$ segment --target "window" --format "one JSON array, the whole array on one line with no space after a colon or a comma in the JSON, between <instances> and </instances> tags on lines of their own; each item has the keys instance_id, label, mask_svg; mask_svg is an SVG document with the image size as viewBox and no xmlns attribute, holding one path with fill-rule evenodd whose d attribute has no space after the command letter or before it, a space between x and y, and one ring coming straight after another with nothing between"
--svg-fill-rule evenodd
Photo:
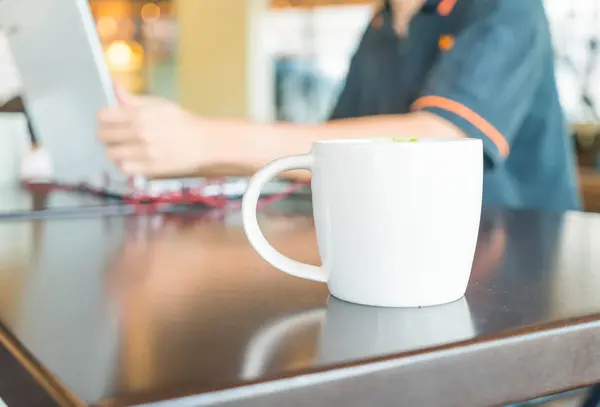
<instances>
[{"instance_id":1,"label":"window","mask_svg":"<svg viewBox=\"0 0 600 407\"><path fill-rule=\"evenodd\" d=\"M285 8L271 10L266 21L269 26L269 50L275 65L275 103L276 119L285 121L311 123L325 121L335 103L347 72L350 59L361 36L372 14L372 6L364 4L307 8Z\"/></svg>"},{"instance_id":2,"label":"window","mask_svg":"<svg viewBox=\"0 0 600 407\"><path fill-rule=\"evenodd\" d=\"M545 0L548 15L551 25L556 54L556 72L562 103L570 121L574 123L600 123L600 51L599 47L600 35L600 0Z\"/></svg>"}]
</instances>

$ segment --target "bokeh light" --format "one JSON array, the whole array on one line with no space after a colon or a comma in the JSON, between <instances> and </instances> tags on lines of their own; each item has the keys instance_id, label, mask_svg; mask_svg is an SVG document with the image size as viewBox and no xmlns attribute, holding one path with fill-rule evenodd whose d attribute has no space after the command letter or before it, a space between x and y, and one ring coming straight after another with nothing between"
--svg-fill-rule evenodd
<instances>
[{"instance_id":1,"label":"bokeh light","mask_svg":"<svg viewBox=\"0 0 600 407\"><path fill-rule=\"evenodd\" d=\"M99 34L101 38L110 38L116 36L118 32L118 25L116 20L112 17L105 16L98 18L97 25L97 29Z\"/></svg>"},{"instance_id":2,"label":"bokeh light","mask_svg":"<svg viewBox=\"0 0 600 407\"><path fill-rule=\"evenodd\" d=\"M156 20L156 19L160 18L161 11L160 8L157 4L153 3L147 3L142 7L141 12L141 16L143 20L147 22Z\"/></svg>"}]
</instances>

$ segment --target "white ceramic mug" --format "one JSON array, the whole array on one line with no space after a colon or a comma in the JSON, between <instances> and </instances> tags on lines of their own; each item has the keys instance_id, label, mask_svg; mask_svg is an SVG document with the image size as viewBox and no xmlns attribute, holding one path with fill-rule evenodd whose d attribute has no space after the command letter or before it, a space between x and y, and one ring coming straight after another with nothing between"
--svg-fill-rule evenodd
<instances>
[{"instance_id":1,"label":"white ceramic mug","mask_svg":"<svg viewBox=\"0 0 600 407\"><path fill-rule=\"evenodd\" d=\"M476 139L431 139L400 143L395 140L347 140L315 142L310 154L281 158L269 164L252 178L243 200L243 223L249 241L261 256L275 268L297 277L327 283L332 295L343 300L365 305L395 307L429 306L452 302L464 296L469 279L478 235L482 201L483 165L482 142ZM314 217L322 267L304 264L288 258L275 250L260 232L255 209L264 185L283 171L306 168L312 172L312 194Z\"/></svg>"}]
</instances>

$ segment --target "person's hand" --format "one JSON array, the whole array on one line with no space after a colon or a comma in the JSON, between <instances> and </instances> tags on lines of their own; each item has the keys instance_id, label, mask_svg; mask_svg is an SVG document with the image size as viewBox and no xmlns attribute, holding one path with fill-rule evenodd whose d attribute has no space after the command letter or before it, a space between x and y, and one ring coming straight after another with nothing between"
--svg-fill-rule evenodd
<instances>
[{"instance_id":1,"label":"person's hand","mask_svg":"<svg viewBox=\"0 0 600 407\"><path fill-rule=\"evenodd\" d=\"M119 104L115 107L102 110L99 114L99 138L106 146L108 155L127 175L141 175L155 177L179 176L197 174L201 168L217 165L220 155L223 141L214 136L200 118L194 116L172 102L160 98L136 96L130 94L119 86L115 87Z\"/></svg>"}]
</instances>

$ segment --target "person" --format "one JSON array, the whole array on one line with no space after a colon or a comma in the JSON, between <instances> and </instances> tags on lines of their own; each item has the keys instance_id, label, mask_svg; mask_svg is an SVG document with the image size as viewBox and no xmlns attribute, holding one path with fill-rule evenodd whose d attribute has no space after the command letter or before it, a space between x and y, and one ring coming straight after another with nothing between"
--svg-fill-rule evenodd
<instances>
[{"instance_id":1,"label":"person","mask_svg":"<svg viewBox=\"0 0 600 407\"><path fill-rule=\"evenodd\" d=\"M388 0L375 14L352 59L344 88L328 122L316 125L281 123L260 124L237 120L198 117L168 101L151 97L136 97L117 87L119 106L101 111L99 117L99 137L105 143L109 156L128 174L163 177L189 174L210 175L250 175L275 158L309 151L313 141L320 140L409 136L420 138L445 137L469 137L481 139L484 147L484 203L503 208L532 208L540 210L576 210L581 208L573 148L559 99L554 70L554 58L549 26L542 0ZM293 179L307 179L304 171L285 175Z\"/></svg>"}]
</instances>

